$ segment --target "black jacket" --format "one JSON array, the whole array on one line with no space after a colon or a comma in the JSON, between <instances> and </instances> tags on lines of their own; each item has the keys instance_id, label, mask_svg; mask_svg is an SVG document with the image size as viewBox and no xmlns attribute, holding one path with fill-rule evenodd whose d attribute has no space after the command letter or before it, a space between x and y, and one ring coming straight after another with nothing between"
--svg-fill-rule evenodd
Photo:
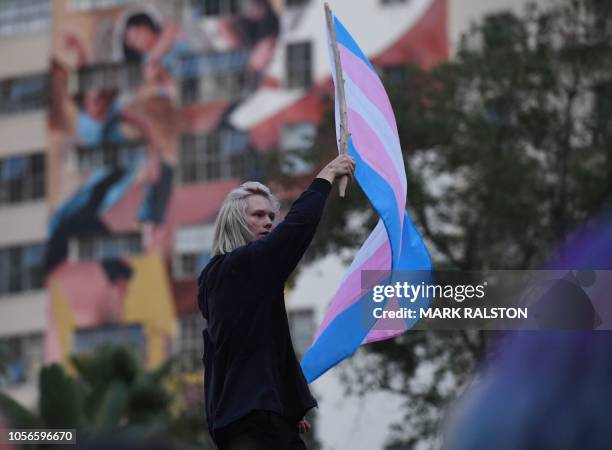
<instances>
[{"instance_id":1,"label":"black jacket","mask_svg":"<svg viewBox=\"0 0 612 450\"><path fill-rule=\"evenodd\" d=\"M208 324L204 331L205 403L209 429L214 438L214 431L225 426L255 410L265 410L298 419L317 404L310 392L292 345L284 299L284 284L312 240L331 186L326 180L316 178L305 192L295 201L286 217L268 236L238 248L230 253L213 257L199 277L198 303L201 311Z\"/></svg>"}]
</instances>

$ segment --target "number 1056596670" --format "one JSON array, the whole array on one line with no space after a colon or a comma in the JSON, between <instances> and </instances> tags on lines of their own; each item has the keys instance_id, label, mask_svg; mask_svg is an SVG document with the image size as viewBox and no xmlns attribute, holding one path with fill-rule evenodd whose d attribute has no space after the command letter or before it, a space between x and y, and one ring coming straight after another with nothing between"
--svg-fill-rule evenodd
<instances>
[{"instance_id":1,"label":"number 1056596670","mask_svg":"<svg viewBox=\"0 0 612 450\"><path fill-rule=\"evenodd\" d=\"M18 442L23 443L35 442L39 443L76 444L76 434L75 430L65 429L55 429L51 430L47 429L8 429L1 433L0 443L14 443Z\"/></svg>"}]
</instances>

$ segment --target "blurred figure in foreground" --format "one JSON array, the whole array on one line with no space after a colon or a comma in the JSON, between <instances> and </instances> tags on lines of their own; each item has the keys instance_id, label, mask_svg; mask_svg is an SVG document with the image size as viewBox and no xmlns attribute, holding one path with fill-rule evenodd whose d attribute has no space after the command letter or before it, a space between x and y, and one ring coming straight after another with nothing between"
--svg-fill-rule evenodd
<instances>
[{"instance_id":1,"label":"blurred figure in foreground","mask_svg":"<svg viewBox=\"0 0 612 450\"><path fill-rule=\"evenodd\" d=\"M187 446L163 437L156 436L148 438L139 438L135 436L131 436L127 433L116 435L99 436L94 438L85 439L83 443L79 444L77 450L167 450L190 450L193 448Z\"/></svg>"},{"instance_id":2,"label":"blurred figure in foreground","mask_svg":"<svg viewBox=\"0 0 612 450\"><path fill-rule=\"evenodd\" d=\"M531 331L511 336L503 346L498 357L466 396L455 412L445 448L449 450L487 450L493 448L497 450L607 450L612 444L612 428L609 423L612 409L612 332L564 331Z\"/></svg>"},{"instance_id":3,"label":"blurred figure in foreground","mask_svg":"<svg viewBox=\"0 0 612 450\"><path fill-rule=\"evenodd\" d=\"M447 431L445 449L452 450L601 450L612 448L612 428L609 423L612 412L612 331L527 331L507 334L502 338L499 348L453 413ZM612 214L609 210L585 225L559 250L547 268L574 270L583 269L612 270ZM605 297L599 305L610 303L609 291L599 291Z\"/></svg>"}]
</instances>

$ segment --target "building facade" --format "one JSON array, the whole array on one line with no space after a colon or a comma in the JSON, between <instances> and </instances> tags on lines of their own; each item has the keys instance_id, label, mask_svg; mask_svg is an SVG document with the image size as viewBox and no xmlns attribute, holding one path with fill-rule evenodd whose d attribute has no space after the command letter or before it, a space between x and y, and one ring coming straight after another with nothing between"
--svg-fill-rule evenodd
<instances>
[{"instance_id":1,"label":"building facade","mask_svg":"<svg viewBox=\"0 0 612 450\"><path fill-rule=\"evenodd\" d=\"M0 53L4 62L0 65L0 224L0 349L5 362L0 381L0 389L9 389L18 399L33 403L35 392L30 386L44 360L45 298L42 265L46 238L47 208L46 203L47 181L47 122L48 80L51 25L51 6L49 1L34 0L25 2L8 2L0 12Z\"/></svg>"},{"instance_id":2,"label":"building facade","mask_svg":"<svg viewBox=\"0 0 612 450\"><path fill-rule=\"evenodd\" d=\"M325 107L323 98L332 92L322 0L6 0L0 12L0 225L0 349L5 364L0 376L0 387L27 404L36 404L35 374L44 362L65 362L69 355L93 349L102 342L128 342L151 367L178 353L184 371L200 370L202 321L196 305L197 275L211 254L212 222L225 195L246 179L268 180L268 162L275 154L283 177L306 173L313 169L298 156L311 147ZM459 37L480 16L510 7L519 9L526 2L507 0L329 0L331 6L379 70L389 73L409 60L427 68L451 57ZM333 291L312 302L301 300L287 306L297 350L305 351Z\"/></svg>"}]
</instances>

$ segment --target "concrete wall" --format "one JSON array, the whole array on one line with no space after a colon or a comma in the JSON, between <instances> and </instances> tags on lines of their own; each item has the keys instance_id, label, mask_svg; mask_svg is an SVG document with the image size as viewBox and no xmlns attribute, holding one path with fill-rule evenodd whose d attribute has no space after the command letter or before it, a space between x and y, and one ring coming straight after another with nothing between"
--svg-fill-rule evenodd
<instances>
[{"instance_id":1,"label":"concrete wall","mask_svg":"<svg viewBox=\"0 0 612 450\"><path fill-rule=\"evenodd\" d=\"M47 139L46 110L37 110L0 116L0 158L6 157L43 150L47 149Z\"/></svg>"},{"instance_id":2,"label":"concrete wall","mask_svg":"<svg viewBox=\"0 0 612 450\"><path fill-rule=\"evenodd\" d=\"M0 296L0 318L10 318L10 320L2 320L0 327L0 338L41 332L45 329L46 319L45 301L46 293L42 290L28 291L10 295L4 295Z\"/></svg>"},{"instance_id":3,"label":"concrete wall","mask_svg":"<svg viewBox=\"0 0 612 450\"><path fill-rule=\"evenodd\" d=\"M42 33L28 34L20 34L13 37L4 37L0 38L0 55L2 55L2 64L0 64L0 78L8 78L23 75L38 73L46 71L49 67L50 51L50 30Z\"/></svg>"},{"instance_id":4,"label":"concrete wall","mask_svg":"<svg viewBox=\"0 0 612 450\"><path fill-rule=\"evenodd\" d=\"M46 238L47 234L46 228L47 218L47 211L46 204L43 199L14 205L0 205L0 247L43 242Z\"/></svg>"}]
</instances>

